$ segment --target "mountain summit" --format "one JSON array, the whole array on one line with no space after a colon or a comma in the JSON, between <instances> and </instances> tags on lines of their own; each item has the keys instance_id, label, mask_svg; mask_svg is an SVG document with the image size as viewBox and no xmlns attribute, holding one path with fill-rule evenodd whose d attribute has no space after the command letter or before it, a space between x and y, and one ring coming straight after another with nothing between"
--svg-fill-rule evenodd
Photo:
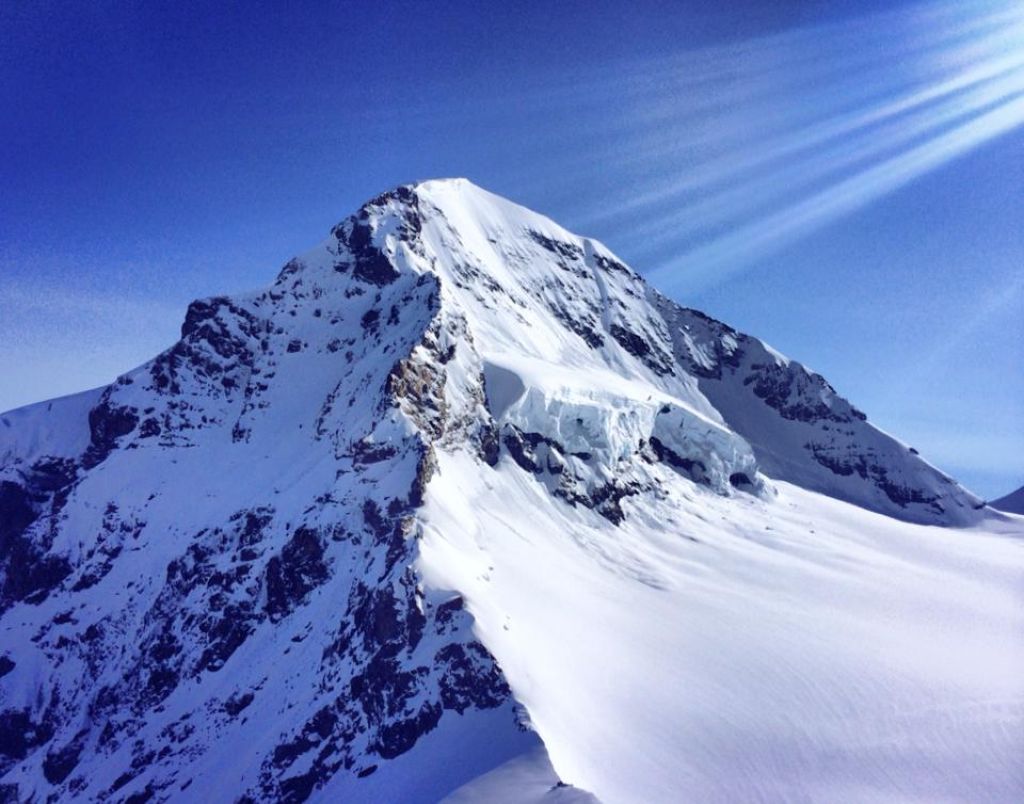
<instances>
[{"instance_id":1,"label":"mountain summit","mask_svg":"<svg viewBox=\"0 0 1024 804\"><path fill-rule=\"evenodd\" d=\"M760 342L662 296L603 246L459 178L400 187L368 202L316 248L290 261L264 292L192 302L176 345L108 386L0 416L0 787L13 801L54 796L84 800L335 801L654 801L911 794L938 777L980 798L1018 792L1012 733L1023 717L1020 679L944 662L949 651L985 651L995 666L1021 667L1012 590L1021 577L1020 520L1000 515L870 422L819 376ZM950 621L947 631L926 627L930 611Z\"/></svg>"}]
</instances>

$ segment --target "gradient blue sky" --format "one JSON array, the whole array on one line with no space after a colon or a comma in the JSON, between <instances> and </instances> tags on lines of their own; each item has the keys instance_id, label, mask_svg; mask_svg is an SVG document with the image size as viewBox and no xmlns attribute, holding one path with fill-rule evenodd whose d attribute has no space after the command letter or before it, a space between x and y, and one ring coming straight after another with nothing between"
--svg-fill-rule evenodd
<instances>
[{"instance_id":1,"label":"gradient blue sky","mask_svg":"<svg viewBox=\"0 0 1024 804\"><path fill-rule=\"evenodd\" d=\"M172 343L191 298L263 286L290 256L312 245L365 199L399 182L460 175L602 240L670 295L760 337L824 375L876 421L983 495L997 496L1024 482L1024 20L1019 3L1002 2L480 3L273 4L6 2L0 9L0 410L105 383Z\"/></svg>"}]
</instances>

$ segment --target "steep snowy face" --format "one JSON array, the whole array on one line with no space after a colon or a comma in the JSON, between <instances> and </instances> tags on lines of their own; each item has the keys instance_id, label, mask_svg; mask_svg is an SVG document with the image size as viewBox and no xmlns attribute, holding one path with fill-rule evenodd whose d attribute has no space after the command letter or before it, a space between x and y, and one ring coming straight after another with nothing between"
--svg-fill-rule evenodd
<instances>
[{"instance_id":1,"label":"steep snowy face","mask_svg":"<svg viewBox=\"0 0 1024 804\"><path fill-rule=\"evenodd\" d=\"M437 308L422 348L433 345L441 359L427 361L435 371L432 437L438 445L469 444L492 466L503 450L569 504L593 507L613 520L621 518L620 499L656 484L649 466L661 462L721 494L766 492L749 443L728 428L690 375L673 358L669 332L643 280L598 243L571 234L549 220L460 180L433 182L384 194L334 229L334 238L295 261L278 279L278 287L292 294L319 293L350 276L383 289L413 277L438 288ZM371 327L386 326L396 313L380 303L370 310Z\"/></svg>"},{"instance_id":2,"label":"steep snowy face","mask_svg":"<svg viewBox=\"0 0 1024 804\"><path fill-rule=\"evenodd\" d=\"M465 370L476 376L480 360L500 402L489 411L507 440L521 441L524 433L559 444L556 464L562 466L566 445L583 439L590 447L575 452L599 452L596 474L634 454L651 454L723 493L729 485L764 490L756 471L907 521L962 525L977 521L983 502L920 458L916 451L874 427L821 377L752 338L661 296L598 242L571 234L549 220L460 180L432 182L380 197L336 230L339 252L360 253L364 243L375 243L397 276L401 270L428 272L440 277L443 310L473 337ZM595 465L575 464L562 479L595 475Z\"/></svg>"},{"instance_id":3,"label":"steep snowy face","mask_svg":"<svg viewBox=\"0 0 1024 804\"><path fill-rule=\"evenodd\" d=\"M19 800L56 794L86 800L191 799L190 784L208 800L304 800L318 789L332 796L432 801L535 744L490 653L475 639L458 593L423 589L415 572L417 511L433 468L433 446L463 430L470 439L483 423L454 419L482 405L482 388L449 412L443 380L458 339L457 318L441 317L440 279L435 273L387 269L385 257L360 250L355 234L352 249L330 255L319 278L291 263L269 290L238 298L211 298L190 305L178 344L107 388L13 412L0 418L0 609L4 638L0 654L0 766L5 794ZM435 745L464 758L458 765L438 763Z\"/></svg>"},{"instance_id":4,"label":"steep snowy face","mask_svg":"<svg viewBox=\"0 0 1024 804\"><path fill-rule=\"evenodd\" d=\"M176 345L106 387L0 416L0 784L14 798L61 796L90 800L190 799L190 785L210 799L301 801L308 797L433 801L539 743L462 595L471 582L437 573L426 583L422 539L429 489L446 489L437 467L455 467L482 485L466 498L508 497L551 514L552 527L578 532L602 562L656 588L659 574L633 545L635 534L670 527L683 508L699 519L775 503L773 478L793 481L904 519L956 524L978 517L976 499L871 425L822 380L749 338L663 299L604 247L459 179L399 188L369 202L320 245L285 265L271 288L244 296L207 298L190 305Z\"/></svg>"}]
</instances>

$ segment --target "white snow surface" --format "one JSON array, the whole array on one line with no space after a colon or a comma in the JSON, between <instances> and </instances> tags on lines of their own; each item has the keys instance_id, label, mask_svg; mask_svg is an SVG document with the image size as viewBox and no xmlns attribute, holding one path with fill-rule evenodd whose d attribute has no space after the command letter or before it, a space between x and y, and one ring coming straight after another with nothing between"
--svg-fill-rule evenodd
<instances>
[{"instance_id":1,"label":"white snow surface","mask_svg":"<svg viewBox=\"0 0 1024 804\"><path fill-rule=\"evenodd\" d=\"M493 652L546 746L559 777L607 802L748 801L1019 801L1024 790L1024 542L1020 520L960 531L903 523L782 483L777 499L726 499L685 487L656 502L629 503L624 524L612 529L588 512L569 515L513 467L483 476L466 456L446 456L430 489L420 570L429 583L465 593L482 640Z\"/></svg>"},{"instance_id":2,"label":"white snow surface","mask_svg":"<svg viewBox=\"0 0 1024 804\"><path fill-rule=\"evenodd\" d=\"M98 401L103 389L99 388L23 407L0 415L0 467L7 471L33 462L43 456L62 457L79 455L88 447L90 438L88 414Z\"/></svg>"},{"instance_id":3,"label":"white snow surface","mask_svg":"<svg viewBox=\"0 0 1024 804\"><path fill-rule=\"evenodd\" d=\"M133 795L171 801L256 799L451 802L906 801L1024 801L1024 518L996 512L870 422L822 378L756 340L662 297L602 245L460 179L428 182L382 195L338 225L325 242L287 264L267 291L194 303L178 344L109 387L0 415L0 591L0 724L10 753L0 752L0 796L122 801Z\"/></svg>"}]
</instances>

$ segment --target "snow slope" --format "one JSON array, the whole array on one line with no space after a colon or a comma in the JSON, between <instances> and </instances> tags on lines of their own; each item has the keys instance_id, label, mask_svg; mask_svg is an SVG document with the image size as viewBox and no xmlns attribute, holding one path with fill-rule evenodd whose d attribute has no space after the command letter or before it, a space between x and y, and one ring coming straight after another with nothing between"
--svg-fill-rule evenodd
<instances>
[{"instance_id":1,"label":"snow slope","mask_svg":"<svg viewBox=\"0 0 1024 804\"><path fill-rule=\"evenodd\" d=\"M485 479L463 455L442 460L429 496L421 572L432 585L463 590L480 634L503 668L516 698L524 703L560 777L608 802L741 801L1017 801L1024 790L1024 640L1024 544L1020 522L960 532L906 524L782 483L777 500L722 499L689 489L660 502L627 503L623 525L612 531L587 511L568 517L520 471L510 466Z\"/></svg>"},{"instance_id":2,"label":"snow slope","mask_svg":"<svg viewBox=\"0 0 1024 804\"><path fill-rule=\"evenodd\" d=\"M0 424L0 797L127 801L383 800L658 801L778 798L793 800L1019 799L1024 665L1021 644L1022 521L996 512L870 422L820 377L751 338L664 298L601 245L460 179L397 188L370 201L315 248L288 263L265 291L193 302L176 345L106 388L3 414Z\"/></svg>"}]
</instances>

